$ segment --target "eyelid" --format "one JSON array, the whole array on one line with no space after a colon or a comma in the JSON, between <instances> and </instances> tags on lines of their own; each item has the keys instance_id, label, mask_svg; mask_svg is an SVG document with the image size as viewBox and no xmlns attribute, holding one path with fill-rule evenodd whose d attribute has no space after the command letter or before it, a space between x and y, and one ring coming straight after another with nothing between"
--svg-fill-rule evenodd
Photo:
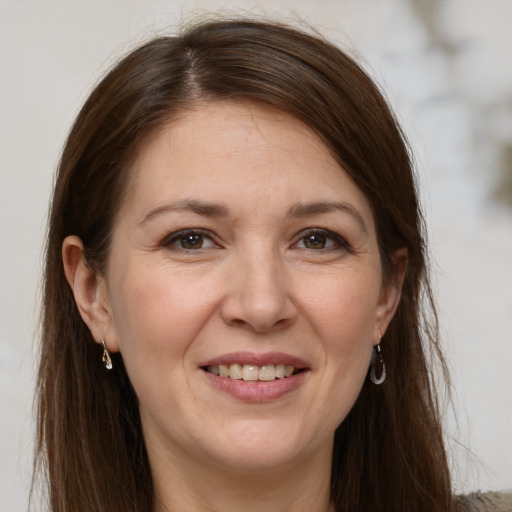
<instances>
[{"instance_id":1,"label":"eyelid","mask_svg":"<svg viewBox=\"0 0 512 512\"><path fill-rule=\"evenodd\" d=\"M207 247L202 247L199 249L186 249L178 247L174 247L174 250L180 252L197 252L206 249L210 248L212 246L219 247L219 244L215 241L213 236L211 232L207 230L200 228L189 228L176 231L171 233L165 236L159 244L161 247L165 247L169 248L176 242L188 235L201 235L203 238L211 241L211 246Z\"/></svg>"},{"instance_id":2,"label":"eyelid","mask_svg":"<svg viewBox=\"0 0 512 512\"><path fill-rule=\"evenodd\" d=\"M292 243L291 248L301 250L305 250L313 252L325 252L341 250L345 250L351 253L355 252L353 248L344 236L325 228L314 227L301 230L294 238L296 240ZM201 228L188 228L179 230L166 235L159 244L161 247L168 248L181 239L189 235L201 235L205 240L209 240L210 244L206 247L202 247L198 249L188 249L177 247L172 248L178 252L196 252L213 247L220 247L211 231ZM311 249L304 247L298 247L298 245L304 238L315 234L319 234L334 242L333 246L317 249Z\"/></svg>"},{"instance_id":3,"label":"eyelid","mask_svg":"<svg viewBox=\"0 0 512 512\"><path fill-rule=\"evenodd\" d=\"M295 238L296 240L292 245L293 248L315 252L323 252L334 251L342 249L352 253L356 252L349 243L343 236L325 228L306 228L298 233ZM298 243L302 241L305 237L316 234L320 234L334 241L335 245L334 247L329 247L318 249L309 249L305 247L297 247Z\"/></svg>"}]
</instances>

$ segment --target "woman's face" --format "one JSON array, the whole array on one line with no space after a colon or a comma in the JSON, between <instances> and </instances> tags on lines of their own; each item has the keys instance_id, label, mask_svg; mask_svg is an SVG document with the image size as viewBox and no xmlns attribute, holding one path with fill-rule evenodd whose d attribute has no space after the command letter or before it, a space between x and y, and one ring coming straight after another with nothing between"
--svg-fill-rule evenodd
<instances>
[{"instance_id":1,"label":"woman's face","mask_svg":"<svg viewBox=\"0 0 512 512\"><path fill-rule=\"evenodd\" d=\"M132 178L116 220L105 283L100 289L109 316L100 328L111 351L120 351L139 400L143 429L150 457L198 461L220 467L255 469L290 465L316 457L330 458L334 431L352 407L367 375L372 348L392 316L399 292L394 288L384 288L372 212L367 200L313 132L298 121L282 113L250 104L215 102L181 113L144 147L132 170Z\"/></svg>"}]
</instances>

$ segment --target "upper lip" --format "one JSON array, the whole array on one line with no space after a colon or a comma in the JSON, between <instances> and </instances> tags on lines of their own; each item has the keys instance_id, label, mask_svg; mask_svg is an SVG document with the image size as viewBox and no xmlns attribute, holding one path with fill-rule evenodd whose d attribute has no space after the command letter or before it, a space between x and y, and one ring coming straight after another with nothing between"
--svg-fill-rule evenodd
<instances>
[{"instance_id":1,"label":"upper lip","mask_svg":"<svg viewBox=\"0 0 512 512\"><path fill-rule=\"evenodd\" d=\"M281 364L293 366L297 369L303 369L308 368L308 364L300 358L289 354L278 352L259 353L247 352L233 352L217 356L201 364L200 367L214 366L219 365L228 365L237 363L242 365L247 364L260 366Z\"/></svg>"}]
</instances>

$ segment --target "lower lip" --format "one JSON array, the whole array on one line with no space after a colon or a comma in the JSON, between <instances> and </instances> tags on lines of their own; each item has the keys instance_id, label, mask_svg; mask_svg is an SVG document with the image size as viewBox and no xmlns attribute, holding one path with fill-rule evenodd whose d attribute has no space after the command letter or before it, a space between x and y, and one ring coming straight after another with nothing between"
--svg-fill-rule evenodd
<instances>
[{"instance_id":1,"label":"lower lip","mask_svg":"<svg viewBox=\"0 0 512 512\"><path fill-rule=\"evenodd\" d=\"M203 370L204 373L210 382L218 389L242 401L253 403L257 403L266 402L278 399L297 389L303 382L308 372L307 370L288 377L271 381L246 381L217 376Z\"/></svg>"}]
</instances>

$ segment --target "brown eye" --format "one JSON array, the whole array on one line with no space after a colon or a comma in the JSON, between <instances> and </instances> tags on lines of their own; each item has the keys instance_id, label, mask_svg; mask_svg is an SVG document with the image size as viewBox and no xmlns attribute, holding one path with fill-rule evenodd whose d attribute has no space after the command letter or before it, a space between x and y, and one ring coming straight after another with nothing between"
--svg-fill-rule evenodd
<instances>
[{"instance_id":1,"label":"brown eye","mask_svg":"<svg viewBox=\"0 0 512 512\"><path fill-rule=\"evenodd\" d=\"M297 241L293 246L293 248L311 251L317 251L323 253L329 251L345 251L352 252L352 249L349 243L340 235L329 230L318 228L314 228L303 231L297 235L298 237Z\"/></svg>"},{"instance_id":2,"label":"brown eye","mask_svg":"<svg viewBox=\"0 0 512 512\"><path fill-rule=\"evenodd\" d=\"M322 234L318 233L313 233L303 238L303 243L305 248L312 249L322 249L326 247L326 236Z\"/></svg>"},{"instance_id":3,"label":"brown eye","mask_svg":"<svg viewBox=\"0 0 512 512\"><path fill-rule=\"evenodd\" d=\"M186 252L191 252L218 247L208 233L204 233L200 230L191 229L189 230L184 230L171 234L162 241L161 245L171 250Z\"/></svg>"},{"instance_id":4,"label":"brown eye","mask_svg":"<svg viewBox=\"0 0 512 512\"><path fill-rule=\"evenodd\" d=\"M200 234L189 234L179 239L179 244L180 248L188 250L201 249L203 246L203 236Z\"/></svg>"}]
</instances>

